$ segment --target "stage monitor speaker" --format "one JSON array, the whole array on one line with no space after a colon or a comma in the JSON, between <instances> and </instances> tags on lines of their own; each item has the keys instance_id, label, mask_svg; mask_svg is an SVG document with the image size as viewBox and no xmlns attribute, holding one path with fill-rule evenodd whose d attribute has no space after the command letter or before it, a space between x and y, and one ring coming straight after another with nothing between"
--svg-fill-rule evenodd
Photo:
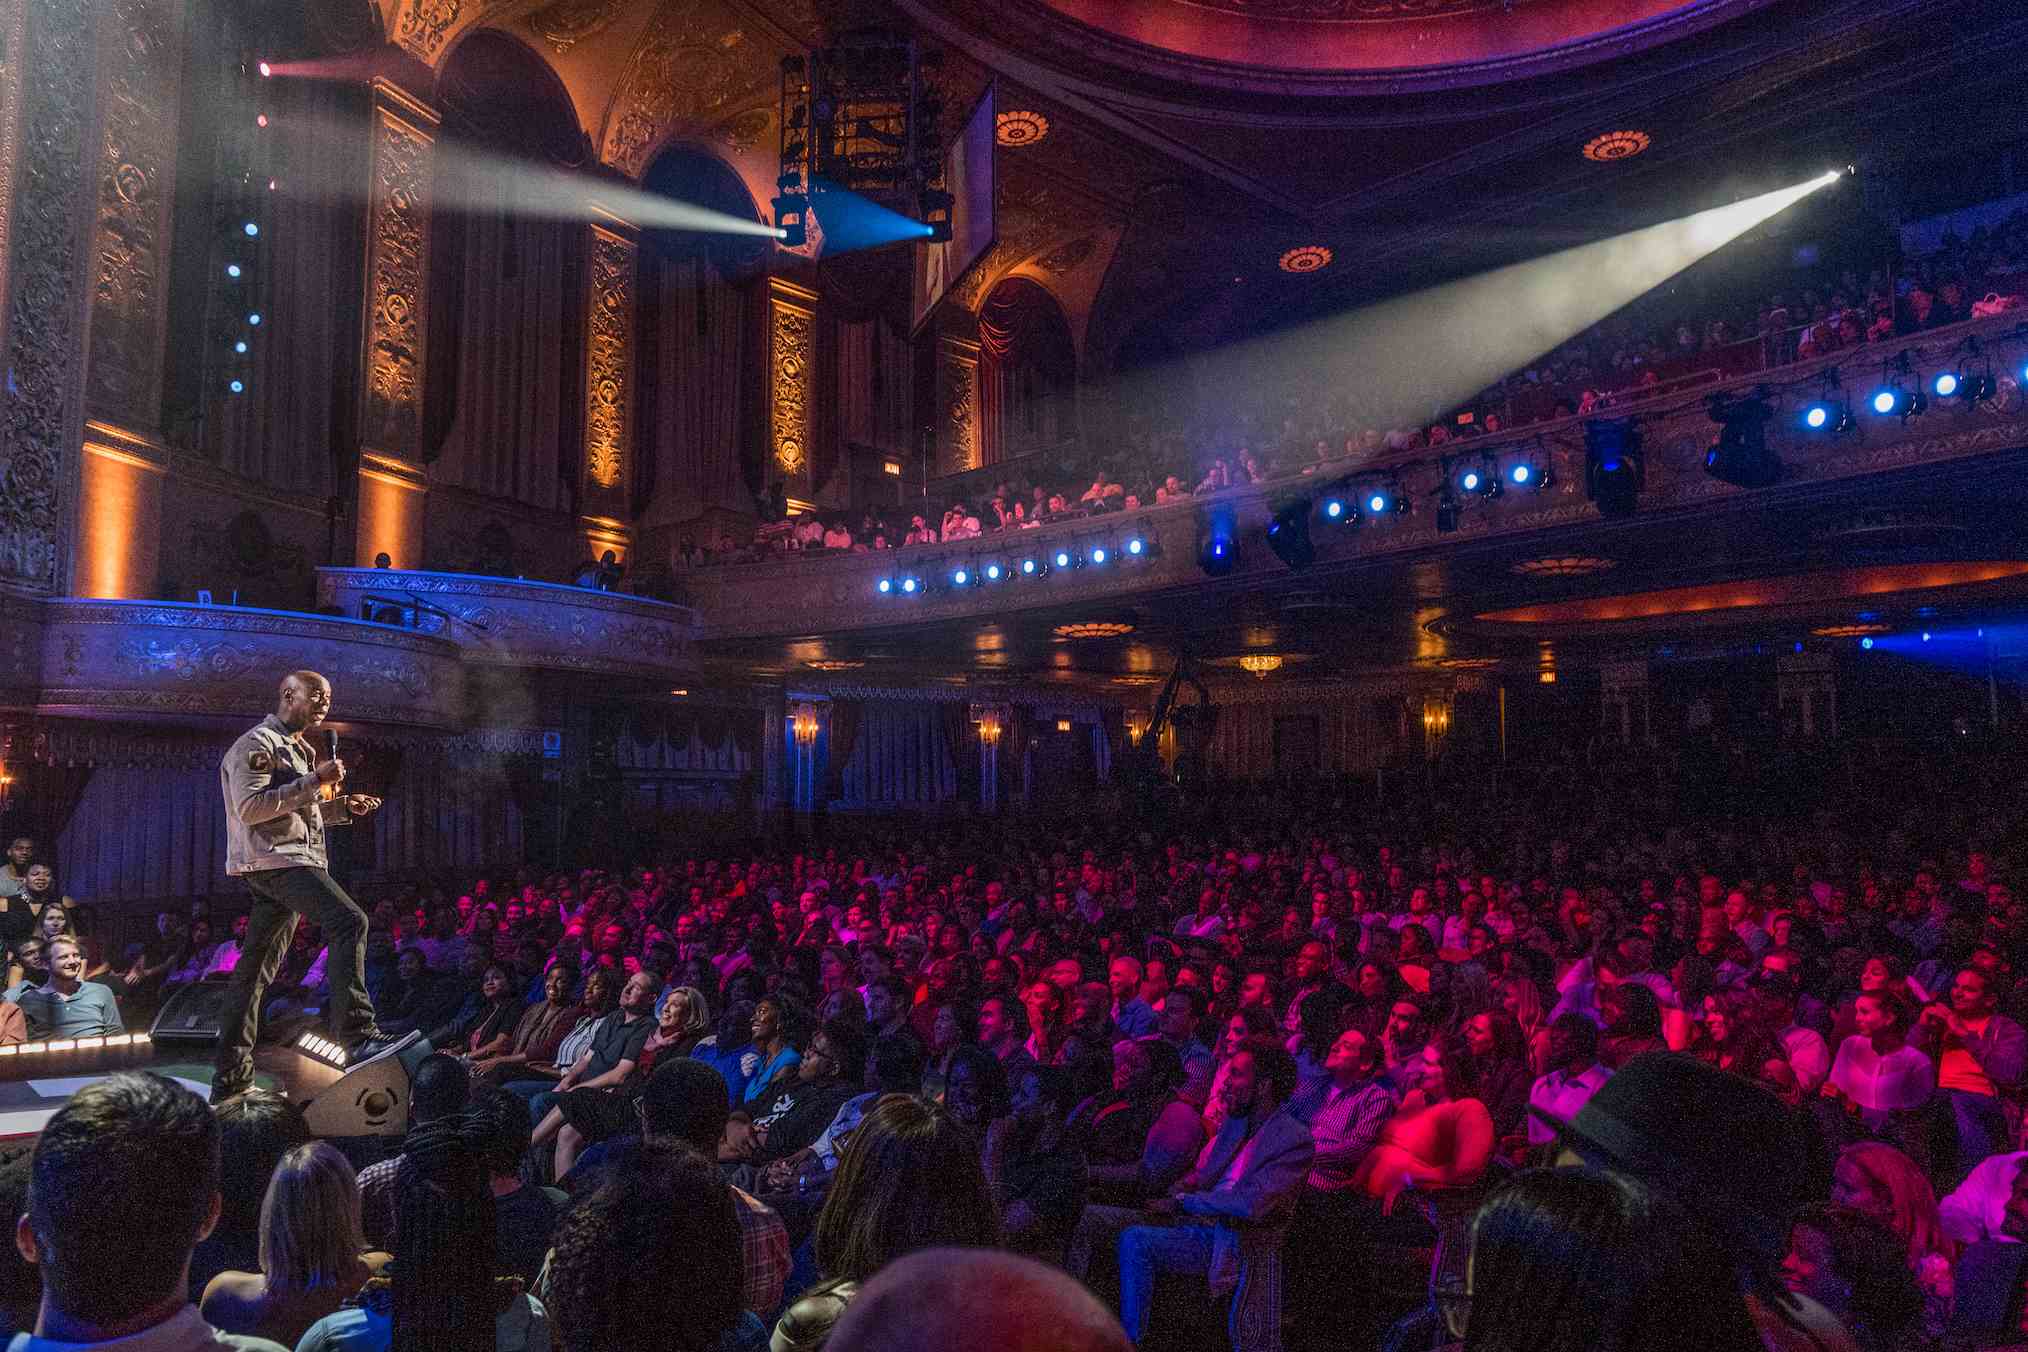
<instances>
[{"instance_id":1,"label":"stage monitor speaker","mask_svg":"<svg viewBox=\"0 0 2028 1352\"><path fill-rule=\"evenodd\" d=\"M400 1136L408 1129L412 1078L417 1067L434 1049L427 1038L419 1037L395 1051L347 1071L338 1081L309 1101L304 1110L307 1127L315 1137Z\"/></svg>"},{"instance_id":2,"label":"stage monitor speaker","mask_svg":"<svg viewBox=\"0 0 2028 1352\"><path fill-rule=\"evenodd\" d=\"M152 1040L158 1044L191 1043L203 1044L216 1042L221 1036L223 1015L229 991L229 982L209 981L191 983L177 987L160 1009L150 1030Z\"/></svg>"}]
</instances>

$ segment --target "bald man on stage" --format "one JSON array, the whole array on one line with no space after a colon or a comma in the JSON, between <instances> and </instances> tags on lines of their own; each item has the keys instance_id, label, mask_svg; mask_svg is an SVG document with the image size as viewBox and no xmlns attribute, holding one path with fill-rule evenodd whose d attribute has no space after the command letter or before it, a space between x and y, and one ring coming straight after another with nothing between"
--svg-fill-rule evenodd
<instances>
[{"instance_id":1,"label":"bald man on stage","mask_svg":"<svg viewBox=\"0 0 2028 1352\"><path fill-rule=\"evenodd\" d=\"M335 754L319 755L309 738L330 713L333 687L323 675L307 670L289 673L280 683L277 709L235 740L219 767L227 822L227 873L245 879L254 901L224 1010L210 1102L217 1105L252 1088L263 993L276 974L300 918L317 925L328 948L329 1015L333 1038L347 1049L352 1066L399 1049L400 1044L379 1031L363 975L367 916L327 872L325 828L347 824L379 807L380 798L338 792L346 770Z\"/></svg>"}]
</instances>

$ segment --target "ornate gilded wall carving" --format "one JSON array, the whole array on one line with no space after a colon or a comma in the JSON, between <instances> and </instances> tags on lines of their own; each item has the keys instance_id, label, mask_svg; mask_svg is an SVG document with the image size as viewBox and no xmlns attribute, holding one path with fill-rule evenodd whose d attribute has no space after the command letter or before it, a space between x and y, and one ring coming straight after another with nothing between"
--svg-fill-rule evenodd
<instances>
[{"instance_id":1,"label":"ornate gilded wall carving","mask_svg":"<svg viewBox=\"0 0 2028 1352\"><path fill-rule=\"evenodd\" d=\"M384 81L376 81L371 155L363 403L361 433L363 446L383 454L412 460L421 458L421 382L426 341L425 312L432 159L436 117L427 108Z\"/></svg>"},{"instance_id":2,"label":"ornate gilded wall carving","mask_svg":"<svg viewBox=\"0 0 2028 1352\"><path fill-rule=\"evenodd\" d=\"M402 15L396 34L397 41L410 52L425 61L433 61L443 47L451 31L458 23L465 6L463 0L411 0Z\"/></svg>"},{"instance_id":3,"label":"ornate gilded wall carving","mask_svg":"<svg viewBox=\"0 0 2028 1352\"><path fill-rule=\"evenodd\" d=\"M941 472L952 473L978 468L982 460L977 413L979 345L970 341L945 336L938 339L937 384L938 416L938 460Z\"/></svg>"},{"instance_id":4,"label":"ornate gilded wall carving","mask_svg":"<svg viewBox=\"0 0 2028 1352\"><path fill-rule=\"evenodd\" d=\"M118 0L102 14L100 35L102 106L87 401L94 413L144 431L156 423L160 400L171 201L175 162L175 115L181 48L180 7L163 0Z\"/></svg>"},{"instance_id":5,"label":"ornate gilded wall carving","mask_svg":"<svg viewBox=\"0 0 2028 1352\"><path fill-rule=\"evenodd\" d=\"M623 491L631 448L631 371L633 360L633 315L637 244L632 238L600 224L589 226L586 377L586 473L592 487L617 493Z\"/></svg>"},{"instance_id":6,"label":"ornate gilded wall carving","mask_svg":"<svg viewBox=\"0 0 2028 1352\"><path fill-rule=\"evenodd\" d=\"M596 36L610 26L630 4L632 0L555 0L529 16L528 25L559 55L581 42Z\"/></svg>"},{"instance_id":7,"label":"ornate gilded wall carving","mask_svg":"<svg viewBox=\"0 0 2028 1352\"><path fill-rule=\"evenodd\" d=\"M10 244L19 151L18 121L22 94L27 0L0 0L0 304L4 304L10 270L11 251ZM0 314L0 335L5 333L4 314Z\"/></svg>"},{"instance_id":8,"label":"ornate gilded wall carving","mask_svg":"<svg viewBox=\"0 0 2028 1352\"><path fill-rule=\"evenodd\" d=\"M623 77L609 109L601 146L601 160L636 178L645 171L650 155L676 123L714 115L778 80L777 60L784 53L759 40L740 25L737 18L709 0L665 0Z\"/></svg>"},{"instance_id":9,"label":"ornate gilded wall carving","mask_svg":"<svg viewBox=\"0 0 2028 1352\"><path fill-rule=\"evenodd\" d=\"M815 294L777 277L770 282L769 307L769 444L772 462L769 473L789 479L807 475L814 433L815 325Z\"/></svg>"},{"instance_id":10,"label":"ornate gilded wall carving","mask_svg":"<svg viewBox=\"0 0 2028 1352\"><path fill-rule=\"evenodd\" d=\"M45 591L64 585L66 536L65 520L82 432L81 378L85 238L76 204L85 187L80 170L94 159L86 152L93 82L78 73L92 69L93 6L74 4L33 5L25 45L14 49L22 63L20 141L2 158L14 173L6 346L7 379L0 388L0 578Z\"/></svg>"}]
</instances>

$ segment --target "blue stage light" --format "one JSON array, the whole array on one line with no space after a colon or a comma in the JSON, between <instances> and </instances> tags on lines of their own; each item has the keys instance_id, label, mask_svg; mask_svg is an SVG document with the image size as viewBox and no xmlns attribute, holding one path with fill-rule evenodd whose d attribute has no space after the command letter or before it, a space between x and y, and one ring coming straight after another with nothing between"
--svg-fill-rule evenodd
<instances>
[{"instance_id":1,"label":"blue stage light","mask_svg":"<svg viewBox=\"0 0 2028 1352\"><path fill-rule=\"evenodd\" d=\"M1323 503L1323 511L1326 518L1334 521L1342 519L1345 513L1345 504L1340 498L1330 498Z\"/></svg>"},{"instance_id":2,"label":"blue stage light","mask_svg":"<svg viewBox=\"0 0 2028 1352\"><path fill-rule=\"evenodd\" d=\"M235 343L234 350L236 354L244 355L248 352L249 346L245 340L240 340Z\"/></svg>"},{"instance_id":3,"label":"blue stage light","mask_svg":"<svg viewBox=\"0 0 2028 1352\"><path fill-rule=\"evenodd\" d=\"M953 570L951 577L952 584L957 587L964 587L970 585L972 578L970 571L966 568L961 566Z\"/></svg>"},{"instance_id":4,"label":"blue stage light","mask_svg":"<svg viewBox=\"0 0 2028 1352\"><path fill-rule=\"evenodd\" d=\"M260 227L256 222L248 221L242 226L244 234L248 237L257 237L260 233Z\"/></svg>"},{"instance_id":5,"label":"blue stage light","mask_svg":"<svg viewBox=\"0 0 2028 1352\"><path fill-rule=\"evenodd\" d=\"M1957 394L1961 384L1961 377L1954 371L1947 370L1938 373L1933 379L1931 390L1938 398L1948 398Z\"/></svg>"},{"instance_id":6,"label":"blue stage light","mask_svg":"<svg viewBox=\"0 0 2028 1352\"><path fill-rule=\"evenodd\" d=\"M1875 645L1875 640L1870 637L1863 637L1860 642L1860 646L1865 650L1871 650Z\"/></svg>"},{"instance_id":7,"label":"blue stage light","mask_svg":"<svg viewBox=\"0 0 2028 1352\"><path fill-rule=\"evenodd\" d=\"M891 578L881 578L877 583L877 590L880 595L890 595L894 590L895 584Z\"/></svg>"},{"instance_id":8,"label":"blue stage light","mask_svg":"<svg viewBox=\"0 0 2028 1352\"><path fill-rule=\"evenodd\" d=\"M262 321L262 315L258 312L251 312L248 317L248 322L250 326L259 326Z\"/></svg>"},{"instance_id":9,"label":"blue stage light","mask_svg":"<svg viewBox=\"0 0 2028 1352\"><path fill-rule=\"evenodd\" d=\"M1806 427L1815 430L1820 430L1828 424L1830 416L1829 408L1822 404L1813 404L1806 410L1803 421Z\"/></svg>"},{"instance_id":10,"label":"blue stage light","mask_svg":"<svg viewBox=\"0 0 2028 1352\"><path fill-rule=\"evenodd\" d=\"M1125 546L1126 551L1130 556L1139 557L1145 552L1145 542L1140 536L1133 536L1128 539Z\"/></svg>"},{"instance_id":11,"label":"blue stage light","mask_svg":"<svg viewBox=\"0 0 2028 1352\"><path fill-rule=\"evenodd\" d=\"M905 594L912 595L920 590L921 584L919 579L911 575L903 579L901 583L901 591Z\"/></svg>"},{"instance_id":12,"label":"blue stage light","mask_svg":"<svg viewBox=\"0 0 2028 1352\"><path fill-rule=\"evenodd\" d=\"M1110 551L1102 545L1092 547L1089 553L1089 562L1095 566L1105 564L1110 556Z\"/></svg>"},{"instance_id":13,"label":"blue stage light","mask_svg":"<svg viewBox=\"0 0 2028 1352\"><path fill-rule=\"evenodd\" d=\"M984 566L983 574L986 581L995 582L1002 580L1005 574L1004 566L996 561Z\"/></svg>"},{"instance_id":14,"label":"blue stage light","mask_svg":"<svg viewBox=\"0 0 2028 1352\"><path fill-rule=\"evenodd\" d=\"M1069 568L1072 564L1072 555L1068 550L1060 549L1055 552L1053 559L1054 566L1060 569Z\"/></svg>"},{"instance_id":15,"label":"blue stage light","mask_svg":"<svg viewBox=\"0 0 2028 1352\"><path fill-rule=\"evenodd\" d=\"M1507 475L1516 486L1525 486L1533 480L1533 469L1527 462L1521 462L1511 467Z\"/></svg>"},{"instance_id":16,"label":"blue stage light","mask_svg":"<svg viewBox=\"0 0 2028 1352\"><path fill-rule=\"evenodd\" d=\"M1482 485L1483 477L1477 469L1467 469L1460 478L1460 488L1469 493L1476 493Z\"/></svg>"},{"instance_id":17,"label":"blue stage light","mask_svg":"<svg viewBox=\"0 0 2028 1352\"><path fill-rule=\"evenodd\" d=\"M1385 493L1376 491L1367 498L1367 507L1370 512L1376 515L1382 514L1387 510L1389 501Z\"/></svg>"},{"instance_id":18,"label":"blue stage light","mask_svg":"<svg viewBox=\"0 0 2028 1352\"><path fill-rule=\"evenodd\" d=\"M225 269L228 278L237 279L242 276L242 269L240 265L236 263L228 263Z\"/></svg>"},{"instance_id":19,"label":"blue stage light","mask_svg":"<svg viewBox=\"0 0 2028 1352\"><path fill-rule=\"evenodd\" d=\"M235 379L230 382L229 386L230 392L236 395L243 393L245 389L244 381Z\"/></svg>"},{"instance_id":20,"label":"blue stage light","mask_svg":"<svg viewBox=\"0 0 2028 1352\"><path fill-rule=\"evenodd\" d=\"M1880 416L1891 416L1900 409L1903 397L1899 390L1889 387L1884 387L1874 392L1870 402L1873 411Z\"/></svg>"}]
</instances>

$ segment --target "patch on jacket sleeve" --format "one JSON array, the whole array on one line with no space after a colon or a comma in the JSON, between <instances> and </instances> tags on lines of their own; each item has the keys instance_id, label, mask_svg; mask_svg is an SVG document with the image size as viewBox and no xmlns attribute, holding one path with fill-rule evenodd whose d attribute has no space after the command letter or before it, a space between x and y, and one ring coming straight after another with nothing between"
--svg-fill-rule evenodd
<instances>
[{"instance_id":1,"label":"patch on jacket sleeve","mask_svg":"<svg viewBox=\"0 0 2028 1352\"><path fill-rule=\"evenodd\" d=\"M250 752L248 758L249 769L255 773L269 773L273 767L273 760L271 754L265 750L257 749Z\"/></svg>"}]
</instances>

